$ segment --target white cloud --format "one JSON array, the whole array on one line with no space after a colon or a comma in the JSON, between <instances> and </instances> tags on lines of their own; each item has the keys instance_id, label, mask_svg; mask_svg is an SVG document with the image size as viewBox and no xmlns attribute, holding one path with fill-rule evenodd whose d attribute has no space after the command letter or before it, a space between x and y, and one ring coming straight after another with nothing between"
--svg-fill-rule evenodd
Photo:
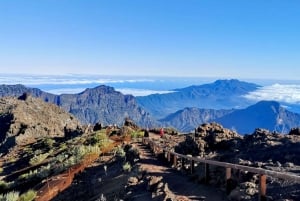
<instances>
[{"instance_id":1,"label":"white cloud","mask_svg":"<svg viewBox=\"0 0 300 201\"><path fill-rule=\"evenodd\" d=\"M46 92L58 95L63 94L76 94L81 92L85 90L87 88L59 88L61 89L57 89L45 90Z\"/></svg>"},{"instance_id":2,"label":"white cloud","mask_svg":"<svg viewBox=\"0 0 300 201\"><path fill-rule=\"evenodd\" d=\"M300 85L282 84L273 84L275 85L266 86L262 87L255 91L251 92L244 96L244 97L248 99L257 101L264 100L273 100L275 101L288 103L295 104L300 104Z\"/></svg>"},{"instance_id":3,"label":"white cloud","mask_svg":"<svg viewBox=\"0 0 300 201\"><path fill-rule=\"evenodd\" d=\"M119 88L121 89L116 89L116 91L118 91L124 94L129 94L135 96L145 96L153 94L162 94L171 93L175 91L161 91L155 90L141 89L125 88Z\"/></svg>"},{"instance_id":4,"label":"white cloud","mask_svg":"<svg viewBox=\"0 0 300 201\"><path fill-rule=\"evenodd\" d=\"M135 79L122 77L112 77L92 75L47 75L49 76L43 75L31 75L11 74L7 74L3 75L0 75L0 84L21 84L30 86L39 85L44 85L46 84L55 85L61 84L65 85L86 84L94 84L92 83L98 84L121 83L127 83L150 82L155 82L152 79L140 78Z\"/></svg>"}]
</instances>

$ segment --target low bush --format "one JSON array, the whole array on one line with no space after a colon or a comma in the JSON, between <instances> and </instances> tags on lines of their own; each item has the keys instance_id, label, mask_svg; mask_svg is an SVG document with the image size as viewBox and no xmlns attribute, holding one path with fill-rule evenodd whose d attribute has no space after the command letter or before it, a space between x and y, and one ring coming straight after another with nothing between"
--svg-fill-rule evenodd
<instances>
[{"instance_id":1,"label":"low bush","mask_svg":"<svg viewBox=\"0 0 300 201\"><path fill-rule=\"evenodd\" d=\"M36 191L32 190L28 190L27 192L22 194L20 197L19 201L33 201L35 198L37 194Z\"/></svg>"}]
</instances>

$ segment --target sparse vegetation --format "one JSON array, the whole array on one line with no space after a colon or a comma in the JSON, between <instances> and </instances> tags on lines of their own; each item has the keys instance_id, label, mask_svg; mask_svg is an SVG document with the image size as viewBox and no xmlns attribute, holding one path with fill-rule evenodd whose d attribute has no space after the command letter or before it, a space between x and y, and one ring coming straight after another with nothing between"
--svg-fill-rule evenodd
<instances>
[{"instance_id":1,"label":"sparse vegetation","mask_svg":"<svg viewBox=\"0 0 300 201\"><path fill-rule=\"evenodd\" d=\"M36 191L32 190L28 190L28 191L20 196L19 201L33 201L35 198L37 194Z\"/></svg>"},{"instance_id":2,"label":"sparse vegetation","mask_svg":"<svg viewBox=\"0 0 300 201\"><path fill-rule=\"evenodd\" d=\"M50 154L51 153L45 153L43 154L35 155L30 159L29 164L33 166L34 165L36 165L44 161Z\"/></svg>"},{"instance_id":3,"label":"sparse vegetation","mask_svg":"<svg viewBox=\"0 0 300 201\"><path fill-rule=\"evenodd\" d=\"M130 172L132 167L131 166L129 162L126 162L123 166L123 170L126 172Z\"/></svg>"},{"instance_id":4,"label":"sparse vegetation","mask_svg":"<svg viewBox=\"0 0 300 201\"><path fill-rule=\"evenodd\" d=\"M13 191L11 192L9 192L5 194L1 194L0 197L0 201L18 201L19 199L19 192Z\"/></svg>"},{"instance_id":5,"label":"sparse vegetation","mask_svg":"<svg viewBox=\"0 0 300 201\"><path fill-rule=\"evenodd\" d=\"M131 134L131 138L140 138L144 136L144 132L142 131L133 131Z\"/></svg>"}]
</instances>

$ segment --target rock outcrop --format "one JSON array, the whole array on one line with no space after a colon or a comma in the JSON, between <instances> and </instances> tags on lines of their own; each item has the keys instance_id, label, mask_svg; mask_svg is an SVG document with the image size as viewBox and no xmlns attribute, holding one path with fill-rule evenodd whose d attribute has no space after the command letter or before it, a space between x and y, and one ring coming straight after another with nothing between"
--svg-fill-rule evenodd
<instances>
[{"instance_id":1,"label":"rock outcrop","mask_svg":"<svg viewBox=\"0 0 300 201\"><path fill-rule=\"evenodd\" d=\"M80 122L72 115L64 111L64 110L53 104L46 103L39 99L28 96L24 99L19 99L10 97L2 98L0 100L0 135L1 151L7 150L15 145L25 145L29 143L32 143L41 138L48 137L48 138L59 137L64 137L70 135L76 135L81 133L82 131Z\"/></svg>"},{"instance_id":2,"label":"rock outcrop","mask_svg":"<svg viewBox=\"0 0 300 201\"><path fill-rule=\"evenodd\" d=\"M68 94L56 95L45 92L35 88L28 88L22 85L0 85L0 97L9 96L18 97L25 93L30 94L34 97L40 98L46 102L53 103L63 108L65 111L70 113L77 117L82 124L95 124L100 121L104 125L116 124L120 126L122 125L125 118L128 117L141 126L146 127L151 127L158 124L145 110L139 107L135 99L132 95L126 95L114 90L114 88L102 85L94 88L89 88L78 94Z\"/></svg>"}]
</instances>

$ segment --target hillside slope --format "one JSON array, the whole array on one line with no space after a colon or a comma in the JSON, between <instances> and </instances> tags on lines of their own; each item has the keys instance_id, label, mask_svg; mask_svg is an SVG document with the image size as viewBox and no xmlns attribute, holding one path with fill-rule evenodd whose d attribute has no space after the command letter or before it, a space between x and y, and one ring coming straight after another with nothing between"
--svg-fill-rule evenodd
<instances>
[{"instance_id":1,"label":"hillside slope","mask_svg":"<svg viewBox=\"0 0 300 201\"><path fill-rule=\"evenodd\" d=\"M207 109L191 108L187 108L178 111L172 114L161 120L163 125L171 126L180 130L184 132L189 132L196 128L199 124L205 123L216 122L221 124L227 128L236 130L239 134L248 134L253 132L257 128L262 128L282 133L286 133L293 128L300 126L300 114L291 112L280 106L279 102L271 101L261 101L244 109L222 110Z\"/></svg>"},{"instance_id":2,"label":"hillside slope","mask_svg":"<svg viewBox=\"0 0 300 201\"><path fill-rule=\"evenodd\" d=\"M20 100L16 98L7 97L0 99L0 148L1 152L5 151L15 145L25 145L34 142L38 139L48 137L63 137L69 134L77 134L81 132L81 124L74 116L64 111L64 110L53 104L46 103L39 99L31 97L27 97L26 100Z\"/></svg>"},{"instance_id":3,"label":"hillside slope","mask_svg":"<svg viewBox=\"0 0 300 201\"><path fill-rule=\"evenodd\" d=\"M167 117L161 120L160 120L164 126L170 126L175 128L181 131L188 132L194 130L198 125L209 122L213 121L216 119L221 117L234 111L235 110L219 110L209 109L189 108L185 108L167 116Z\"/></svg>"},{"instance_id":4,"label":"hillside slope","mask_svg":"<svg viewBox=\"0 0 300 201\"><path fill-rule=\"evenodd\" d=\"M47 102L53 103L61 107L66 111L71 113L79 119L83 124L100 122L107 125L110 124L115 124L122 125L126 117L130 118L138 124L142 126L150 126L157 125L157 122L151 118L149 114L138 105L134 97L130 95L124 95L121 93L114 90L114 88L102 85L94 88L89 89L77 94L70 94L54 95L35 88L28 88L22 85L0 85L0 97L7 96L12 96L17 97L26 92Z\"/></svg>"},{"instance_id":5,"label":"hillside slope","mask_svg":"<svg viewBox=\"0 0 300 201\"><path fill-rule=\"evenodd\" d=\"M246 134L252 133L256 128L262 128L281 133L288 133L292 128L300 126L300 114L295 113L291 112L280 106L279 102L271 101L261 101L256 104L240 110L237 110L229 114L214 120L217 122L228 128L233 128L239 132L239 133Z\"/></svg>"},{"instance_id":6,"label":"hillside slope","mask_svg":"<svg viewBox=\"0 0 300 201\"><path fill-rule=\"evenodd\" d=\"M231 80L218 80L213 83L196 86L192 86L185 88L171 90L176 92L165 94L155 94L141 97L137 97L137 100L140 105L152 114L155 118L163 118L167 115L187 107L192 107L210 109L225 109L240 108L248 106L254 103L243 97L246 94L257 89L257 88L261 86L251 83L244 82L237 80L233 79Z\"/></svg>"}]
</instances>

